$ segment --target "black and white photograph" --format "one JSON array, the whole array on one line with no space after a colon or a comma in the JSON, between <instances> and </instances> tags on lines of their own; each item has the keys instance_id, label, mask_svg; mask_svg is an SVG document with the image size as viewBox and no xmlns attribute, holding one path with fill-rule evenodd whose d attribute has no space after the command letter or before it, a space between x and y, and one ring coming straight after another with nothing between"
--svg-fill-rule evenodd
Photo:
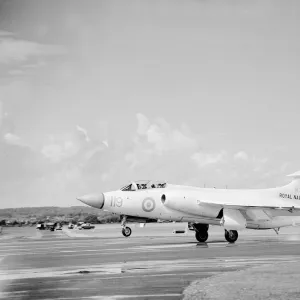
<instances>
[{"instance_id":1,"label":"black and white photograph","mask_svg":"<svg viewBox=\"0 0 300 300\"><path fill-rule=\"evenodd\" d=\"M219 300L300 300L300 0L0 0L0 299L9 300Z\"/></svg>"}]
</instances>

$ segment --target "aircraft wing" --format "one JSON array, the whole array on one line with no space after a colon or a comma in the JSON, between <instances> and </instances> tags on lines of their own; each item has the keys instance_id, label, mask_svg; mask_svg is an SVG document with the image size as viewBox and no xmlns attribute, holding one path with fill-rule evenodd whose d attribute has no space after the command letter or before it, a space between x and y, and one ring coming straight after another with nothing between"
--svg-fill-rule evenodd
<instances>
[{"instance_id":1,"label":"aircraft wing","mask_svg":"<svg viewBox=\"0 0 300 300\"><path fill-rule=\"evenodd\" d=\"M283 210L291 212L296 211L300 211L300 206L281 206L283 207L277 206L261 206L243 205L239 205L227 203L224 203L220 204L212 202L206 201L200 201L202 202L198 204L200 205L204 204L204 205L221 207L230 209L245 210L249 209L266 210L266 209L271 210Z\"/></svg>"},{"instance_id":2,"label":"aircraft wing","mask_svg":"<svg viewBox=\"0 0 300 300\"><path fill-rule=\"evenodd\" d=\"M197 204L204 206L208 208L211 207L215 207L219 209L222 209L222 213L221 224L225 228L229 230L242 229L246 227L247 221L265 221L273 219L273 213L281 211L292 213L295 211L300 211L300 207L288 206L284 207L272 206L260 206L244 205L240 205L225 203L220 204L216 203L200 201L202 202Z\"/></svg>"}]
</instances>

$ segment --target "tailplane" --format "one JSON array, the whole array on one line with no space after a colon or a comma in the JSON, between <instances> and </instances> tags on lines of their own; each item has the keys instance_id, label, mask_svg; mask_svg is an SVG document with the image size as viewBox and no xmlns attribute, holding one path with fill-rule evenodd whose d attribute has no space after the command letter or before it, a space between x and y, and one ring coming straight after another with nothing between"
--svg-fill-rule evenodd
<instances>
[{"instance_id":1,"label":"tailplane","mask_svg":"<svg viewBox=\"0 0 300 300\"><path fill-rule=\"evenodd\" d=\"M294 173L293 174L287 175L287 177L291 177L293 180L300 179L300 171Z\"/></svg>"}]
</instances>

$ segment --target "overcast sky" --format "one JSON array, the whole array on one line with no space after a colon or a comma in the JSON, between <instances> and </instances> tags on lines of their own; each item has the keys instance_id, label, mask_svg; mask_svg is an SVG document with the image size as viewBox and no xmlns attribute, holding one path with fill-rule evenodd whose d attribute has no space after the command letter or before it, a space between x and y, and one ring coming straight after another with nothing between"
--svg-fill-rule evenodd
<instances>
[{"instance_id":1,"label":"overcast sky","mask_svg":"<svg viewBox=\"0 0 300 300\"><path fill-rule=\"evenodd\" d=\"M75 196L91 192L103 192L119 188L130 180L143 179L163 179L173 183L211 187L248 188L261 188L277 186L289 182L285 176L300 169L300 143L299 139L300 107L300 1L152 1L13 1L0 1L0 208L27 206L58 206L80 205Z\"/></svg>"}]
</instances>

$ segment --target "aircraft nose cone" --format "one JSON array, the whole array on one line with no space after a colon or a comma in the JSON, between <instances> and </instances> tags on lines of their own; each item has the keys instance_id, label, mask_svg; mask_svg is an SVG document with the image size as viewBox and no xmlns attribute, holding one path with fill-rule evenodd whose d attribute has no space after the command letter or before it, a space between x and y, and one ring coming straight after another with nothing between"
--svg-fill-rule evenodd
<instances>
[{"instance_id":1,"label":"aircraft nose cone","mask_svg":"<svg viewBox=\"0 0 300 300\"><path fill-rule=\"evenodd\" d=\"M103 193L98 193L100 194L90 194L78 197L77 196L77 200L78 200L92 207L96 208L101 209L104 205L105 198Z\"/></svg>"}]
</instances>

